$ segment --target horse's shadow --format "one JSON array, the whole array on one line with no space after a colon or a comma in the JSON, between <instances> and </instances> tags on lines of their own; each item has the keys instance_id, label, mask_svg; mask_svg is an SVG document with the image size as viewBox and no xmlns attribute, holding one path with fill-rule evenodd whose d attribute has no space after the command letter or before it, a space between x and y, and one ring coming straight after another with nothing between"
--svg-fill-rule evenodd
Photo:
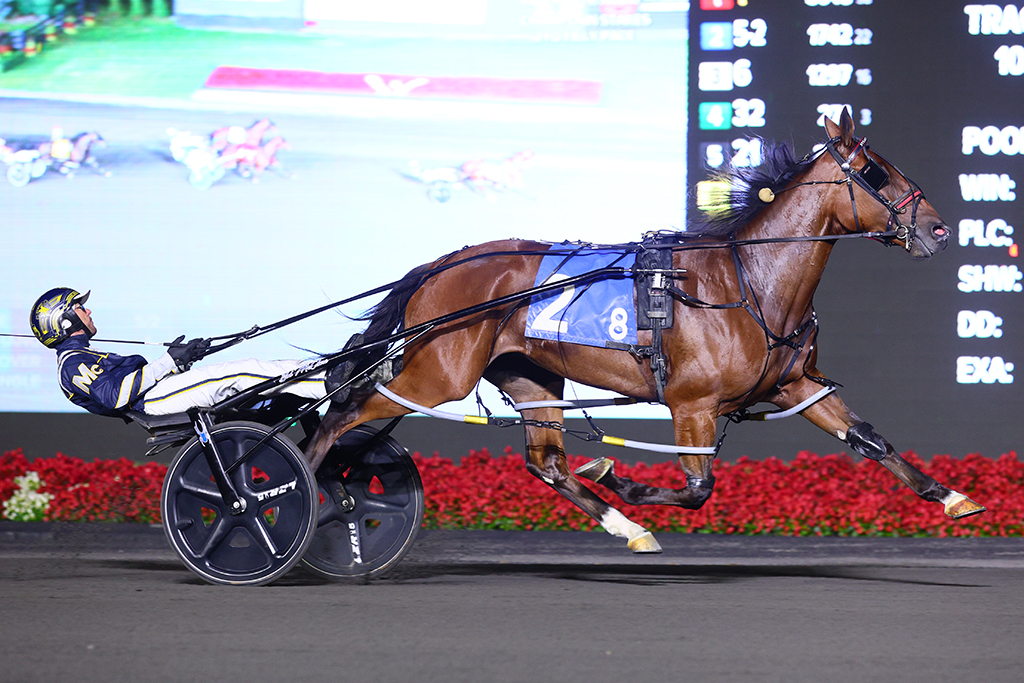
<instances>
[{"instance_id":1,"label":"horse's shadow","mask_svg":"<svg viewBox=\"0 0 1024 683\"><path fill-rule=\"evenodd\" d=\"M730 584L768 578L808 578L941 587L984 588L985 584L925 580L920 578L895 576L877 567L807 564L780 566L756 565L645 565L625 564L580 565L532 563L415 563L398 566L383 576L374 578L358 577L343 581L330 581L311 572L300 565L271 585L275 587L344 586L385 586L428 583L432 585L470 583L478 579L521 576L571 582L605 583L632 586L705 585ZM160 560L107 560L103 565L142 571L171 571L180 569L184 576L174 581L180 584L209 585L177 562Z\"/></svg>"},{"instance_id":2,"label":"horse's shadow","mask_svg":"<svg viewBox=\"0 0 1024 683\"><path fill-rule=\"evenodd\" d=\"M686 584L725 584L764 578L816 578L951 587L983 587L979 584L934 581L885 575L875 567L806 564L781 566L757 565L714 565L702 564L646 565L628 564L572 565L562 564L508 563L498 564L439 564L400 566L376 581L410 582L428 580L457 580L475 577L510 575L527 575L557 580L647 586Z\"/></svg>"},{"instance_id":3,"label":"horse's shadow","mask_svg":"<svg viewBox=\"0 0 1024 683\"><path fill-rule=\"evenodd\" d=\"M441 562L431 563L414 562L399 565L383 576L370 579L359 577L344 581L331 581L317 575L300 565L272 584L272 588L333 587L340 590L356 586L386 588L390 586L427 585L468 585L481 580L522 577L555 581L647 587L682 585L729 585L760 579L789 578L818 579L951 588L985 588L986 584L927 580L911 573L887 571L898 567L806 564L780 566L691 564L655 565L620 564L480 563ZM177 585L207 586L217 588L192 573L176 558L95 558L70 556L50 558L54 561L40 565L38 559L8 560L0 569L0 579L13 580L60 578L73 580L106 576L108 570L149 574L151 580ZM158 573L167 575L163 577L152 576Z\"/></svg>"}]
</instances>

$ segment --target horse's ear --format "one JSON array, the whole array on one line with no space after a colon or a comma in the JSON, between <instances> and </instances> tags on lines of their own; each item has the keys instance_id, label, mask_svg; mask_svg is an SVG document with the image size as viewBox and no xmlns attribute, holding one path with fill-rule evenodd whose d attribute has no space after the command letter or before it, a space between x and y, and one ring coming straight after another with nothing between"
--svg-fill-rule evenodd
<instances>
[{"instance_id":1,"label":"horse's ear","mask_svg":"<svg viewBox=\"0 0 1024 683\"><path fill-rule=\"evenodd\" d=\"M839 123L837 124L826 116L824 120L826 131L830 138L839 138L843 146L852 147L854 143L854 123L848 108L843 107Z\"/></svg>"},{"instance_id":2,"label":"horse's ear","mask_svg":"<svg viewBox=\"0 0 1024 683\"><path fill-rule=\"evenodd\" d=\"M850 111L847 107L843 107L839 125L841 132L842 142L844 146L849 147L853 146L854 142L854 123Z\"/></svg>"}]
</instances>

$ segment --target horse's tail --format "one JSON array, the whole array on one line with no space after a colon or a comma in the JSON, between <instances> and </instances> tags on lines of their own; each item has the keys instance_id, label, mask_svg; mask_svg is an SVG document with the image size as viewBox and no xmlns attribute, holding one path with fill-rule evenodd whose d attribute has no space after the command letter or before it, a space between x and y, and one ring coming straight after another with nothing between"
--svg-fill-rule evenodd
<instances>
[{"instance_id":1,"label":"horse's tail","mask_svg":"<svg viewBox=\"0 0 1024 683\"><path fill-rule=\"evenodd\" d=\"M363 316L355 319L370 322L362 334L364 344L370 344L386 338L402 328L404 321L406 309L413 294L420 288L427 277L424 273L431 269L432 264L424 264L413 269L397 282L386 297Z\"/></svg>"},{"instance_id":2,"label":"horse's tail","mask_svg":"<svg viewBox=\"0 0 1024 683\"><path fill-rule=\"evenodd\" d=\"M363 332L353 335L345 345L344 350L368 346L381 342L403 328L406 309L410 300L429 275L432 264L425 264L414 269L397 282L384 299L355 320L368 321L368 325ZM346 404L352 398L355 405L359 405L372 391L373 383L378 381L386 383L401 371L401 358L396 358L387 363L379 364L388 351L388 344L381 344L362 353L358 352L330 368L326 376L326 390L332 392L353 377L359 377L378 364L366 378L357 380L352 388L357 390L339 389L331 399L337 404Z\"/></svg>"}]
</instances>

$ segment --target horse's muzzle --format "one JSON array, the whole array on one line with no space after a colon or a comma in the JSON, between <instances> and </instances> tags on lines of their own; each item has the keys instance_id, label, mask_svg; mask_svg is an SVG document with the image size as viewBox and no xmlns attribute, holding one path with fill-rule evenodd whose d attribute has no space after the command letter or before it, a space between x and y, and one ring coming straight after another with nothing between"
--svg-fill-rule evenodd
<instances>
[{"instance_id":1,"label":"horse's muzzle","mask_svg":"<svg viewBox=\"0 0 1024 683\"><path fill-rule=\"evenodd\" d=\"M930 226L929 231L930 236L935 245L935 249L932 249L932 254L937 253L943 250L948 246L950 237L952 233L949 227L942 223L938 223Z\"/></svg>"},{"instance_id":2,"label":"horse's muzzle","mask_svg":"<svg viewBox=\"0 0 1024 683\"><path fill-rule=\"evenodd\" d=\"M952 232L948 226L942 223L934 223L918 226L910 226L907 239L907 250L913 258L928 258L944 250L948 245Z\"/></svg>"}]
</instances>

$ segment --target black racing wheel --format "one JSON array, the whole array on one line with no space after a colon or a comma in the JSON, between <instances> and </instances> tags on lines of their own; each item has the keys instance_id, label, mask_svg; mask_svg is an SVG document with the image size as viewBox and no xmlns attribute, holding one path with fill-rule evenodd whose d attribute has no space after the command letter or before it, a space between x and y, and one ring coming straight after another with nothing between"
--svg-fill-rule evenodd
<instances>
[{"instance_id":1,"label":"black racing wheel","mask_svg":"<svg viewBox=\"0 0 1024 683\"><path fill-rule=\"evenodd\" d=\"M248 455L244 455L270 431L261 424L238 421L216 425L209 431L228 470L244 456L244 461L230 472L229 476L238 494L246 503L245 511L237 515L230 514L214 480L201 444L195 436L186 444L169 467L163 486L161 505L164 529L173 548L191 570L210 583L236 585L260 585L269 583L284 575L301 559L315 533L318 502L316 482L301 452L287 437L278 434Z\"/></svg>"},{"instance_id":2,"label":"black racing wheel","mask_svg":"<svg viewBox=\"0 0 1024 683\"><path fill-rule=\"evenodd\" d=\"M376 577L393 568L410 549L421 526L424 512L424 498L422 482L415 464L407 451L389 436L378 434L376 429L362 424L341 436L315 473L320 494L319 524L312 542L302 559L303 564L318 575L334 580Z\"/></svg>"}]
</instances>

